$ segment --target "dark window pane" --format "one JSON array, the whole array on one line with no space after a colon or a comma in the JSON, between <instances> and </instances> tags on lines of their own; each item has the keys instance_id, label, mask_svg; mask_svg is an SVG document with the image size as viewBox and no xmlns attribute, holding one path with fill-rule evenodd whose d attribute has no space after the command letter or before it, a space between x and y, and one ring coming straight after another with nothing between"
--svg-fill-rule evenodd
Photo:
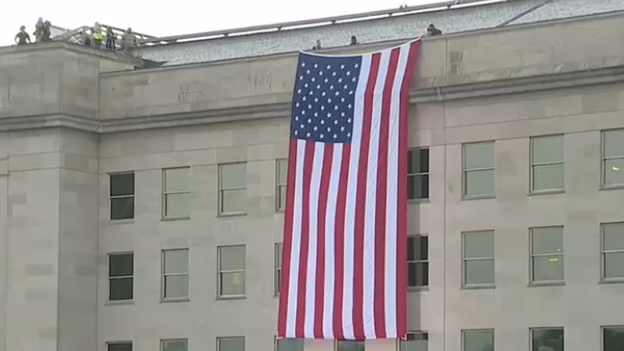
<instances>
[{"instance_id":1,"label":"dark window pane","mask_svg":"<svg viewBox=\"0 0 624 351\"><path fill-rule=\"evenodd\" d=\"M462 351L494 351L494 330L463 330L463 346Z\"/></svg>"},{"instance_id":2,"label":"dark window pane","mask_svg":"<svg viewBox=\"0 0 624 351\"><path fill-rule=\"evenodd\" d=\"M408 333L405 340L400 340L400 351L428 351L428 333L423 333L417 332L419 333Z\"/></svg>"},{"instance_id":3,"label":"dark window pane","mask_svg":"<svg viewBox=\"0 0 624 351\"><path fill-rule=\"evenodd\" d=\"M121 174L110 174L110 197L121 196L134 195L134 173L125 173Z\"/></svg>"},{"instance_id":4,"label":"dark window pane","mask_svg":"<svg viewBox=\"0 0 624 351\"><path fill-rule=\"evenodd\" d=\"M620 351L624 350L624 327L607 327L603 329L603 351Z\"/></svg>"},{"instance_id":5,"label":"dark window pane","mask_svg":"<svg viewBox=\"0 0 624 351\"><path fill-rule=\"evenodd\" d=\"M365 345L364 341L363 341L338 340L338 351L365 351Z\"/></svg>"},{"instance_id":6,"label":"dark window pane","mask_svg":"<svg viewBox=\"0 0 624 351\"><path fill-rule=\"evenodd\" d=\"M425 199L429 198L429 174L422 174L418 175L408 175L408 186L407 193L408 199Z\"/></svg>"},{"instance_id":7,"label":"dark window pane","mask_svg":"<svg viewBox=\"0 0 624 351\"><path fill-rule=\"evenodd\" d=\"M131 300L133 297L133 278L113 278L109 279L109 301L127 300Z\"/></svg>"},{"instance_id":8,"label":"dark window pane","mask_svg":"<svg viewBox=\"0 0 624 351\"><path fill-rule=\"evenodd\" d=\"M107 346L107 351L132 351L132 343L128 342L130 343L109 343Z\"/></svg>"},{"instance_id":9,"label":"dark window pane","mask_svg":"<svg viewBox=\"0 0 624 351\"><path fill-rule=\"evenodd\" d=\"M415 263L408 263L408 286L412 287L417 286L428 286L428 275L429 271L428 267L428 262L419 262Z\"/></svg>"},{"instance_id":10,"label":"dark window pane","mask_svg":"<svg viewBox=\"0 0 624 351\"><path fill-rule=\"evenodd\" d=\"M109 276L112 277L129 276L133 275L133 254L115 254L113 255L109 255Z\"/></svg>"},{"instance_id":11,"label":"dark window pane","mask_svg":"<svg viewBox=\"0 0 624 351\"><path fill-rule=\"evenodd\" d=\"M278 339L277 342L277 351L303 351L304 349L304 339L282 338L284 339Z\"/></svg>"},{"instance_id":12,"label":"dark window pane","mask_svg":"<svg viewBox=\"0 0 624 351\"><path fill-rule=\"evenodd\" d=\"M408 151L408 173L412 174L417 173L425 173L429 172L429 149L412 149Z\"/></svg>"},{"instance_id":13,"label":"dark window pane","mask_svg":"<svg viewBox=\"0 0 624 351\"><path fill-rule=\"evenodd\" d=\"M110 208L110 212L111 220L115 220L130 219L134 218L134 197L123 197L121 198L111 198Z\"/></svg>"},{"instance_id":14,"label":"dark window pane","mask_svg":"<svg viewBox=\"0 0 624 351\"><path fill-rule=\"evenodd\" d=\"M564 330L561 328L554 329L538 329L532 330L531 336L532 338L532 351L541 351L545 350L552 351L564 351Z\"/></svg>"},{"instance_id":15,"label":"dark window pane","mask_svg":"<svg viewBox=\"0 0 624 351\"><path fill-rule=\"evenodd\" d=\"M407 261L419 261L428 259L428 237L419 235L413 235L407 237Z\"/></svg>"},{"instance_id":16,"label":"dark window pane","mask_svg":"<svg viewBox=\"0 0 624 351\"><path fill-rule=\"evenodd\" d=\"M419 250L420 254L420 260L427 260L428 258L428 237L426 236L420 236L420 246Z\"/></svg>"}]
</instances>

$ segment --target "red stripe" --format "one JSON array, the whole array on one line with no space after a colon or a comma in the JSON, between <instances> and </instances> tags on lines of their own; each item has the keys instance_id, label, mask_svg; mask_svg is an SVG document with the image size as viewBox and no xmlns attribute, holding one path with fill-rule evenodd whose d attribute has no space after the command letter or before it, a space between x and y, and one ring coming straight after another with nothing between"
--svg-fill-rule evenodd
<instances>
[{"instance_id":1,"label":"red stripe","mask_svg":"<svg viewBox=\"0 0 624 351\"><path fill-rule=\"evenodd\" d=\"M364 97L363 125L360 146L358 170L355 216L354 241L353 304L353 326L354 336L356 340L365 340L363 310L363 298L364 264L363 260L364 248L365 211L366 201L368 162L375 86L377 79L381 53L372 54L370 72Z\"/></svg>"},{"instance_id":2,"label":"red stripe","mask_svg":"<svg viewBox=\"0 0 624 351\"><path fill-rule=\"evenodd\" d=\"M288 163L287 186L286 202L283 239L282 267L279 304L278 325L278 337L286 337L286 328L288 309L288 297L290 292L288 291L290 278L291 255L292 247L292 235L294 207L295 185L296 173L297 139L291 139L290 142Z\"/></svg>"},{"instance_id":3,"label":"red stripe","mask_svg":"<svg viewBox=\"0 0 624 351\"><path fill-rule=\"evenodd\" d=\"M406 274L407 220L407 156L408 136L409 92L411 80L413 72L416 68L420 45L420 41L416 41L411 44L401 89L400 106L399 134L398 173L397 220L397 334L400 338L404 338L407 332L406 305L406 290L407 278Z\"/></svg>"},{"instance_id":4,"label":"red stripe","mask_svg":"<svg viewBox=\"0 0 624 351\"><path fill-rule=\"evenodd\" d=\"M375 211L375 261L374 268L375 272L374 287L374 308L375 336L378 338L386 338L385 297L385 244L387 232L386 222L387 194L388 159L389 125L392 100L392 93L400 51L400 47L392 50L390 56L388 69L383 92L379 141L378 152L376 206Z\"/></svg>"},{"instance_id":5,"label":"red stripe","mask_svg":"<svg viewBox=\"0 0 624 351\"><path fill-rule=\"evenodd\" d=\"M347 192L349 171L351 148L351 143L343 144L341 164L337 196L335 226L334 260L335 262L334 287L333 324L333 330L334 338L340 340L344 339L343 319L342 319L344 284L344 238L345 224L346 196Z\"/></svg>"},{"instance_id":6,"label":"red stripe","mask_svg":"<svg viewBox=\"0 0 624 351\"><path fill-rule=\"evenodd\" d=\"M310 232L309 228L310 218L310 193L312 169L315 150L315 141L305 141L305 147L303 169L302 192L301 239L299 265L296 324L295 329L295 338L305 338L306 299L307 269L309 250L309 240Z\"/></svg>"},{"instance_id":7,"label":"red stripe","mask_svg":"<svg viewBox=\"0 0 624 351\"><path fill-rule=\"evenodd\" d=\"M314 320L314 337L318 339L323 339L323 322L324 302L325 280L325 232L327 203L330 178L332 174L332 165L334 146L333 142L325 144L321 174L318 209L317 214L317 220L318 230L316 272L316 286Z\"/></svg>"}]
</instances>

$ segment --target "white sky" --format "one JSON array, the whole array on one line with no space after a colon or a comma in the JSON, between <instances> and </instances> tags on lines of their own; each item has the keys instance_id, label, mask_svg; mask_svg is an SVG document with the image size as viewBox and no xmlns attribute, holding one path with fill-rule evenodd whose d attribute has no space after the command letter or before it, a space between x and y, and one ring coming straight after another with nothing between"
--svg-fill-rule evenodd
<instances>
[{"instance_id":1,"label":"white sky","mask_svg":"<svg viewBox=\"0 0 624 351\"><path fill-rule=\"evenodd\" d=\"M412 5L440 2L440 0L253 0L208 1L196 0L166 1L128 0L83 1L73 0L44 0L16 1L4 0L0 15L0 46L14 44L13 39L21 24L25 25L33 40L34 25L38 17L42 17L55 25L70 29L85 25L92 25L97 21L101 23L123 28L132 27L134 31L156 36L164 36L264 24L362 12L398 7L403 4Z\"/></svg>"}]
</instances>

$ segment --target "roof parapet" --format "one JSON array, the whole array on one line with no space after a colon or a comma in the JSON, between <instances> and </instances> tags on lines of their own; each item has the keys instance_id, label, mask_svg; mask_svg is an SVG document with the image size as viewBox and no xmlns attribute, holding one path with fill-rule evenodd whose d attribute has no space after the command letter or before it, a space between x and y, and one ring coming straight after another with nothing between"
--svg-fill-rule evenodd
<instances>
[{"instance_id":1,"label":"roof parapet","mask_svg":"<svg viewBox=\"0 0 624 351\"><path fill-rule=\"evenodd\" d=\"M309 27L314 27L366 20L378 18L391 17L397 15L407 15L413 13L440 10L447 10L454 8L483 5L487 4L522 0L449 0L437 3L381 10L362 13L328 17L306 20L294 21L271 24L212 31L163 37L140 39L139 43L146 46L152 46L163 45L202 40L222 38L232 35L245 35L268 32L276 32L288 29L293 29Z\"/></svg>"}]
</instances>

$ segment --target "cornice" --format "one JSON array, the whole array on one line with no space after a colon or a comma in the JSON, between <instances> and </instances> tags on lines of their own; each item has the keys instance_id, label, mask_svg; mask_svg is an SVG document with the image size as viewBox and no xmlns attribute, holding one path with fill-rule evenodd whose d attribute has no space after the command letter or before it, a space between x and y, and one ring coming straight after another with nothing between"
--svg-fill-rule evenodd
<instances>
[{"instance_id":1,"label":"cornice","mask_svg":"<svg viewBox=\"0 0 624 351\"><path fill-rule=\"evenodd\" d=\"M202 125L216 123L271 118L286 118L290 115L291 107L289 102L277 103L183 113L178 113L149 116L100 120L74 115L57 113L4 118L0 119L0 132L41 128L62 127L103 134L120 132ZM610 68L596 69L512 79L419 89L411 89L410 94L410 103L430 103L516 94L576 88L588 86L620 83L624 82L624 65Z\"/></svg>"}]
</instances>

